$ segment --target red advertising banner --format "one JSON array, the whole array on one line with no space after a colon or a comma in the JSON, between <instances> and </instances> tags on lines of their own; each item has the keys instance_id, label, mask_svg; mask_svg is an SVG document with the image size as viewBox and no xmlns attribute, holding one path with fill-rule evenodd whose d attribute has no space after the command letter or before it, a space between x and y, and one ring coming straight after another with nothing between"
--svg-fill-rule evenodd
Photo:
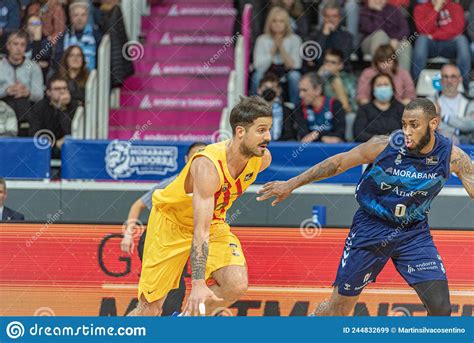
<instances>
[{"instance_id":1,"label":"red advertising banner","mask_svg":"<svg viewBox=\"0 0 474 343\"><path fill-rule=\"evenodd\" d=\"M0 316L40 315L80 316L109 315L124 315L136 305L136 292L141 264L137 255L129 256L120 251L121 226L116 225L0 224ZM249 269L249 290L246 296L231 307L232 315L306 315L320 302L329 297L348 229L325 229L309 234L298 229L268 228L239 228L233 230L240 239L245 252ZM472 306L474 302L474 231L431 231L447 272L450 287L453 315L472 315ZM427 315L415 292L404 282L390 261L374 283L365 288L353 315Z\"/></svg>"}]
</instances>

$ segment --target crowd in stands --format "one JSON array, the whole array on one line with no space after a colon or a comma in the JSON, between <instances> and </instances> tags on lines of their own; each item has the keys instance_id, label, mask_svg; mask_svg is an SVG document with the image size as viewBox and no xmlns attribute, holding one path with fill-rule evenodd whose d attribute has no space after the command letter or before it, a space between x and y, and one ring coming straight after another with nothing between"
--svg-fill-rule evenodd
<instances>
[{"instance_id":1,"label":"crowd in stands","mask_svg":"<svg viewBox=\"0 0 474 343\"><path fill-rule=\"evenodd\" d=\"M459 0L239 0L235 2L240 10L248 1L254 5L253 28L252 74L250 81L250 94L259 94L271 104L274 112L272 135L275 140L333 143L348 141L365 141L378 134L386 134L400 127L403 107L417 96L416 86L425 68L438 62L430 60L435 57L446 58L435 68L440 69L440 89L431 96L442 117L441 131L459 143L474 144L474 102L468 95L474 57L474 1ZM128 41L119 0L0 0L0 136L32 136L41 129L53 131L58 148L63 137L71 132L71 121L78 107L84 105L86 83L91 71L97 67L97 51L102 37L108 33L111 39L111 87L120 86L133 71L133 64L124 58L121 47ZM305 56L304 46L316 48L311 56ZM474 91L471 82L471 97Z\"/></svg>"},{"instance_id":2,"label":"crowd in stands","mask_svg":"<svg viewBox=\"0 0 474 343\"><path fill-rule=\"evenodd\" d=\"M111 87L121 86L125 78L133 74L133 64L122 56L122 46L128 41L119 0L0 0L0 136L34 136L39 130L50 130L54 135L56 148L60 148L65 136L71 133L71 123L78 107L84 105L86 83L91 71L97 68L97 51L102 38L106 33L111 35Z\"/></svg>"},{"instance_id":3,"label":"crowd in stands","mask_svg":"<svg viewBox=\"0 0 474 343\"><path fill-rule=\"evenodd\" d=\"M269 0L261 1L239 1L239 6L251 2L258 12L254 17L253 73L251 77L250 94L260 94L271 103L274 113L273 139L279 140L316 141L326 143L335 143L347 141L365 142L374 135L387 134L401 127L401 118L405 105L417 96L416 86L425 68L439 69L440 78L439 87L430 98L436 105L442 119L439 131L461 144L474 144L474 101L468 96L474 55L474 2L459 0L324 0L317 1L298 0ZM313 48L312 55L305 55L304 46Z\"/></svg>"}]
</instances>

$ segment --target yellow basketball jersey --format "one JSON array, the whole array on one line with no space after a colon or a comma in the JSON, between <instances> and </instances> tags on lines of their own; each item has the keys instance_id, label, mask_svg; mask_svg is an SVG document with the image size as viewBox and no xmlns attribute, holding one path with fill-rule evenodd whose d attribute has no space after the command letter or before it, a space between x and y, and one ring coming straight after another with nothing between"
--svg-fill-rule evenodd
<instances>
[{"instance_id":1,"label":"yellow basketball jersey","mask_svg":"<svg viewBox=\"0 0 474 343\"><path fill-rule=\"evenodd\" d=\"M255 181L262 164L262 158L253 156L248 162L242 173L235 179L231 176L227 166L226 150L226 146L229 141L224 141L217 143L208 145L202 150L196 153L186 165L175 180L165 188L161 190L156 190L153 194L153 206L161 210L162 215L166 216L172 221L183 226L193 227L193 219L192 194L185 193L185 181L191 166L191 162L198 156L205 156L214 164L219 175L220 181L220 186L218 191L214 195L214 213L211 225L221 224L225 222L227 210L231 207L234 201Z\"/></svg>"}]
</instances>

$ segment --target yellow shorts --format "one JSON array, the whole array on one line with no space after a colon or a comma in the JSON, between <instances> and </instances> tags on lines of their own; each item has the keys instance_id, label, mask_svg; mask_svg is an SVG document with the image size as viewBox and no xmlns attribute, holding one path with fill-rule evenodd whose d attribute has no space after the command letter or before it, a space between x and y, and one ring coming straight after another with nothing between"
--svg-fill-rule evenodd
<instances>
[{"instance_id":1,"label":"yellow shorts","mask_svg":"<svg viewBox=\"0 0 474 343\"><path fill-rule=\"evenodd\" d=\"M182 272L190 254L193 236L193 228L181 226L170 220L159 210L153 207L149 218L144 250L142 267L138 290L138 300L142 294L149 303L161 299L171 290L179 287L179 282ZM239 239L230 231L228 224L211 225L209 241L209 252L206 270L206 280L210 277L213 272L223 267L233 265L244 266L246 262Z\"/></svg>"}]
</instances>

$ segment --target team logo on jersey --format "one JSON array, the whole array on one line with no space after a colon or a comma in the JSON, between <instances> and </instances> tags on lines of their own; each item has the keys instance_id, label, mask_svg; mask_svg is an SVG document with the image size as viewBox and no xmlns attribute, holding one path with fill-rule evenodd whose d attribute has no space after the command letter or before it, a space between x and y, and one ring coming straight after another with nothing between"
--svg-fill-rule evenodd
<instances>
[{"instance_id":1,"label":"team logo on jersey","mask_svg":"<svg viewBox=\"0 0 474 343\"><path fill-rule=\"evenodd\" d=\"M249 181L252 177L254 173L252 172L246 175L245 176L244 181Z\"/></svg>"},{"instance_id":2,"label":"team logo on jersey","mask_svg":"<svg viewBox=\"0 0 474 343\"><path fill-rule=\"evenodd\" d=\"M133 144L129 141L124 141L114 140L107 145L105 156L106 171L111 178L116 179L128 178L134 174L139 175L165 175L169 172L173 172L177 170L178 166L178 151L177 147L169 146L145 145L137 145Z\"/></svg>"},{"instance_id":3,"label":"team logo on jersey","mask_svg":"<svg viewBox=\"0 0 474 343\"><path fill-rule=\"evenodd\" d=\"M400 165L402 162L402 154L398 154L394 162L396 165Z\"/></svg>"},{"instance_id":4,"label":"team logo on jersey","mask_svg":"<svg viewBox=\"0 0 474 343\"><path fill-rule=\"evenodd\" d=\"M240 253L238 251L238 245L234 243L229 243L229 246L232 250L232 255L233 255L237 257L241 256L240 255Z\"/></svg>"},{"instance_id":5,"label":"team logo on jersey","mask_svg":"<svg viewBox=\"0 0 474 343\"><path fill-rule=\"evenodd\" d=\"M229 185L228 183L224 183L221 189L221 192L225 193L229 189Z\"/></svg>"},{"instance_id":6,"label":"team logo on jersey","mask_svg":"<svg viewBox=\"0 0 474 343\"><path fill-rule=\"evenodd\" d=\"M426 164L430 166L437 165L439 162L439 157L437 156L430 156L426 158Z\"/></svg>"}]
</instances>

